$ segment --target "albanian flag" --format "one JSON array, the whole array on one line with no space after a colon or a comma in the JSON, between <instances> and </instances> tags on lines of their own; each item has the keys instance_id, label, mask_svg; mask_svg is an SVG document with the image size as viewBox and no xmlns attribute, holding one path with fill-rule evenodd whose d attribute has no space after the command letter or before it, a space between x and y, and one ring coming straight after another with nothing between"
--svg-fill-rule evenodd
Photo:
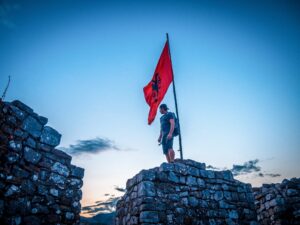
<instances>
[{"instance_id":1,"label":"albanian flag","mask_svg":"<svg viewBox=\"0 0 300 225\"><path fill-rule=\"evenodd\" d=\"M150 107L150 109L148 117L148 122L149 126L154 120L157 112L157 109L159 105L164 97L167 91L169 86L173 80L172 66L171 59L169 51L169 45L167 40L160 57L153 76L151 81L143 88L145 100Z\"/></svg>"}]
</instances>

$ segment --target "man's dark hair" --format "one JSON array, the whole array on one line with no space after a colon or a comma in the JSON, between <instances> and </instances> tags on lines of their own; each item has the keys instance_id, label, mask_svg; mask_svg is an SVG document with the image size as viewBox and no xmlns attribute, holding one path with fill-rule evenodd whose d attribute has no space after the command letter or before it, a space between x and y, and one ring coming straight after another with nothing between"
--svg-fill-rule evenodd
<instances>
[{"instance_id":1,"label":"man's dark hair","mask_svg":"<svg viewBox=\"0 0 300 225\"><path fill-rule=\"evenodd\" d=\"M161 109L168 110L169 109L166 104L161 104L160 107Z\"/></svg>"}]
</instances>

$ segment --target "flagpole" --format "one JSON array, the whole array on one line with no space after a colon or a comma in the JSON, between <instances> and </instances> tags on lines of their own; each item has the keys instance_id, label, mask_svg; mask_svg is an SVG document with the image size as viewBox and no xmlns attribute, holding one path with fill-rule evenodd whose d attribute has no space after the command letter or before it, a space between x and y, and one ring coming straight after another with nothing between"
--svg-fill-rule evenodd
<instances>
[{"instance_id":1,"label":"flagpole","mask_svg":"<svg viewBox=\"0 0 300 225\"><path fill-rule=\"evenodd\" d=\"M179 118L178 107L176 94L175 83L174 75L173 70L173 66L170 67L172 68L172 74L173 80L172 85L173 83L173 91L175 103L176 114L177 116L179 128L179 130L180 131L180 123ZM179 148L180 154L180 158L183 159L182 144L181 132L180 132L179 132L179 146L180 150ZM169 39L168 33L166 33L167 40L168 46L171 63L171 64L172 65L171 52L170 48Z\"/></svg>"}]
</instances>

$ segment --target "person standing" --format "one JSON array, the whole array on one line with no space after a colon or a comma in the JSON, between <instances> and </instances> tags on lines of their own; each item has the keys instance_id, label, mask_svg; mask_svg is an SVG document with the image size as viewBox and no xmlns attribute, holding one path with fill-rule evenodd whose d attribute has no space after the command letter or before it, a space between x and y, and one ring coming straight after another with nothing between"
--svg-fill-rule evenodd
<instances>
[{"instance_id":1,"label":"person standing","mask_svg":"<svg viewBox=\"0 0 300 225\"><path fill-rule=\"evenodd\" d=\"M175 153L173 149L173 134L175 127L175 117L174 113L170 112L168 112L169 109L166 104L161 104L159 108L160 112L162 115L160 119L161 128L160 129L160 134L158 140L159 144L162 144L163 153L165 154L168 163L170 163L174 162L175 157Z\"/></svg>"}]
</instances>

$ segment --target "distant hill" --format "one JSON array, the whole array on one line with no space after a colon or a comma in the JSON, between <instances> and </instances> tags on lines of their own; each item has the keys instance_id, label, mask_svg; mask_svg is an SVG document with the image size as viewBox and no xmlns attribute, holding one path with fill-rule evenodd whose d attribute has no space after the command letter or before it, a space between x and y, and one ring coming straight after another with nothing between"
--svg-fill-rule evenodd
<instances>
[{"instance_id":1,"label":"distant hill","mask_svg":"<svg viewBox=\"0 0 300 225\"><path fill-rule=\"evenodd\" d=\"M81 225L114 225L115 214L117 213L113 212L110 212L112 213L100 213L90 218L88 218L81 216L81 221L80 219Z\"/></svg>"}]
</instances>

